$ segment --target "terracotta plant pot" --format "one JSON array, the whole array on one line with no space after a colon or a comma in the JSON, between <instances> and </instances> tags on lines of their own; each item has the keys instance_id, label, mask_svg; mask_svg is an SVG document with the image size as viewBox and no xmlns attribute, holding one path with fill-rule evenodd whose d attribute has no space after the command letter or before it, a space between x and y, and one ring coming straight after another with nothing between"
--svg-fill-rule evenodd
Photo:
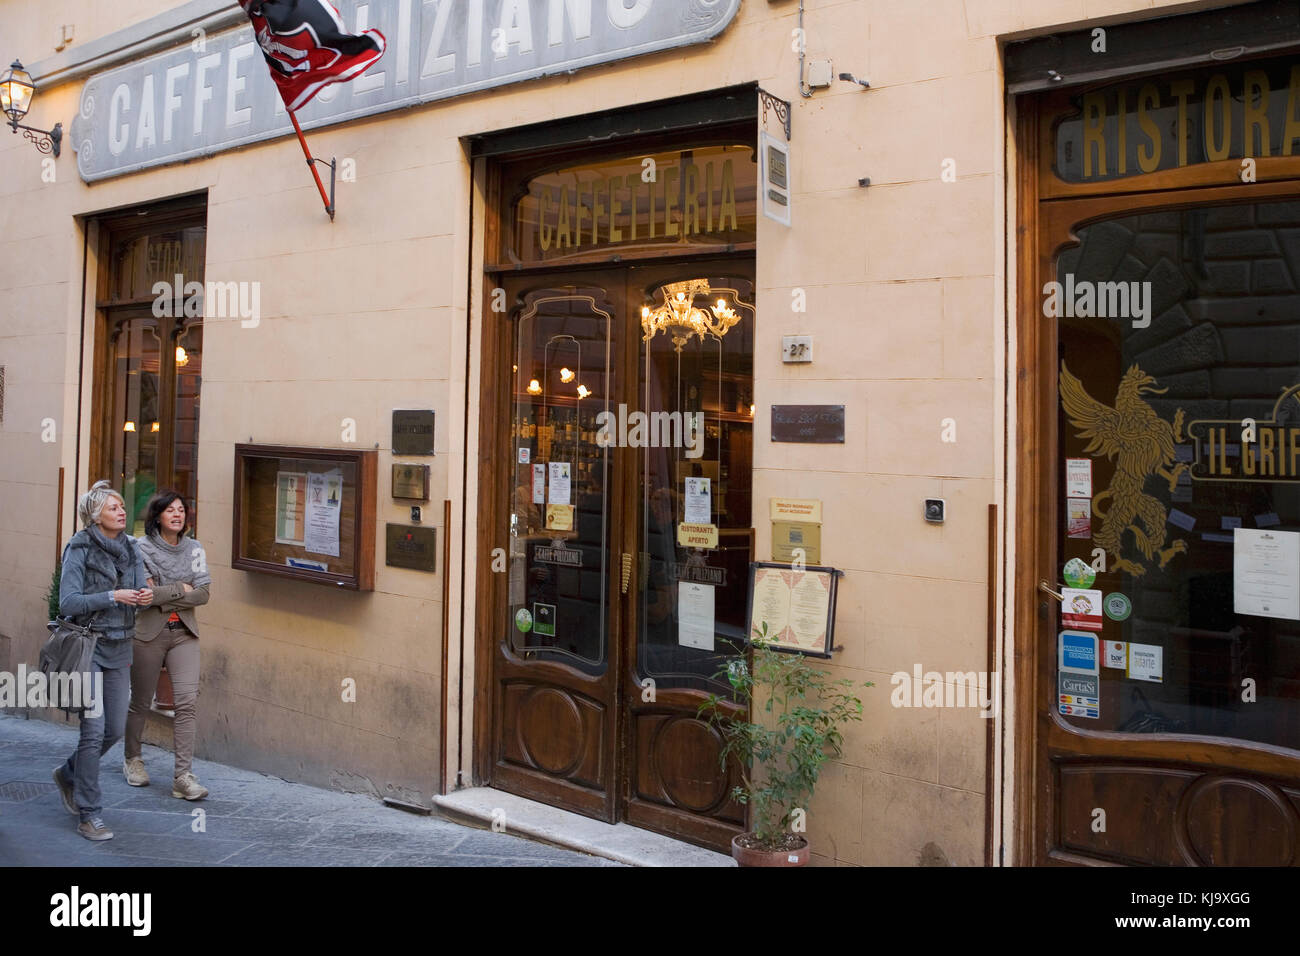
<instances>
[{"instance_id":1,"label":"terracotta plant pot","mask_svg":"<svg viewBox=\"0 0 1300 956\"><path fill-rule=\"evenodd\" d=\"M789 867L806 866L809 856L809 843L804 839L800 847L790 850L765 850L742 846L737 841L749 834L739 834L733 838L731 845L733 857L741 867Z\"/></svg>"}]
</instances>

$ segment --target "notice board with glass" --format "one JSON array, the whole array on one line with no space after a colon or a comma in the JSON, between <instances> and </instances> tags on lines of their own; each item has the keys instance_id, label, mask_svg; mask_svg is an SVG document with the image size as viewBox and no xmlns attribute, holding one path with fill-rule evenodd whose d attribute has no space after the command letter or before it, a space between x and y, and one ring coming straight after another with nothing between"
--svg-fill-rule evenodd
<instances>
[{"instance_id":1,"label":"notice board with glass","mask_svg":"<svg viewBox=\"0 0 1300 956\"><path fill-rule=\"evenodd\" d=\"M244 444L235 447L232 553L232 568L281 576L355 590L373 590L377 452Z\"/></svg>"}]
</instances>

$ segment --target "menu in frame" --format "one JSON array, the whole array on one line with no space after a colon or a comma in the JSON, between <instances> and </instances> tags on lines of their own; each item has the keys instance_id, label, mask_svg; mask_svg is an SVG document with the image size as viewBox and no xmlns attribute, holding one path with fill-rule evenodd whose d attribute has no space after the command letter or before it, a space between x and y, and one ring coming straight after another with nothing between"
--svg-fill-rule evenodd
<instances>
[{"instance_id":1,"label":"menu in frame","mask_svg":"<svg viewBox=\"0 0 1300 956\"><path fill-rule=\"evenodd\" d=\"M840 570L824 567L808 567L800 569L779 563L755 562L751 566L749 623L752 637L766 628L768 639L776 649L829 658L833 640L836 588Z\"/></svg>"}]
</instances>

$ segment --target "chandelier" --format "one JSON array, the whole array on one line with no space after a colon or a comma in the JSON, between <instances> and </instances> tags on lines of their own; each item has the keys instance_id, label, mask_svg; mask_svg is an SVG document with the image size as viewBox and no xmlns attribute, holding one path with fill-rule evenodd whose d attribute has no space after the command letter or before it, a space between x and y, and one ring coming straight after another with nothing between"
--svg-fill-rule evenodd
<instances>
[{"instance_id":1,"label":"chandelier","mask_svg":"<svg viewBox=\"0 0 1300 956\"><path fill-rule=\"evenodd\" d=\"M703 341L706 333L720 340L739 320L739 315L720 297L714 305L697 308L694 303L698 294L709 298L711 290L707 279L694 279L663 286L664 304L657 307L643 306L641 321L645 342L650 342L659 331L670 333L676 351L680 353L693 334Z\"/></svg>"}]
</instances>

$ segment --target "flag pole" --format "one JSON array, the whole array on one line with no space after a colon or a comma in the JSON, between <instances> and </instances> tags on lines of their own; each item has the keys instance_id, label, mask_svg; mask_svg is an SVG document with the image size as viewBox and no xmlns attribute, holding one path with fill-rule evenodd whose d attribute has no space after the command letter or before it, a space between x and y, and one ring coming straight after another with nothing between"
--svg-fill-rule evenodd
<instances>
[{"instance_id":1,"label":"flag pole","mask_svg":"<svg viewBox=\"0 0 1300 956\"><path fill-rule=\"evenodd\" d=\"M311 155L302 130L299 124L294 111L287 110L301 146L306 157L306 161L312 172L327 213L333 222L335 215L335 208L333 198L334 175L335 165L334 160L327 164L331 169L331 193L327 195L320 176L314 163L325 161L316 159Z\"/></svg>"}]
</instances>

